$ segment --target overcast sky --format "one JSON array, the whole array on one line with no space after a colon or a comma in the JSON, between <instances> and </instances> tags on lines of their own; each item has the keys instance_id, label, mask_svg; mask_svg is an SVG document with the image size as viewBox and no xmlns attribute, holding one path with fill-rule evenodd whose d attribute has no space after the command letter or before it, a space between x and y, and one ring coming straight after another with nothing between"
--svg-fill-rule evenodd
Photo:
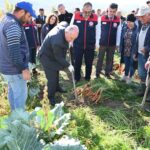
<instances>
[{"instance_id":1,"label":"overcast sky","mask_svg":"<svg viewBox=\"0 0 150 150\"><path fill-rule=\"evenodd\" d=\"M93 5L93 9L95 9L99 8L103 10L107 9L108 5L113 2L117 3L119 5L119 9L126 13L131 11L143 5L145 5L147 0L24 0L32 3L34 8L37 12L38 14L38 9L40 8L44 8L46 12L46 14L50 13L52 8L53 7L57 8L57 5L61 3L65 4L66 10L72 11L75 9L73 8L80 7L78 8L82 9L83 4L88 1L92 3ZM3 8L3 10L5 6L4 4L4 0L0 0L0 8ZM15 5L16 3L20 1L21 0L10 0L8 1Z\"/></svg>"}]
</instances>

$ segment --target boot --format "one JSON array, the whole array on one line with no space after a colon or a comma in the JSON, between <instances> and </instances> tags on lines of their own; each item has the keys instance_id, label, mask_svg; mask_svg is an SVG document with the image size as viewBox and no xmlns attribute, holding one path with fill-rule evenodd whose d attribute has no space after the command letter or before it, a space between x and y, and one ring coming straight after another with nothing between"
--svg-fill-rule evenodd
<instances>
[{"instance_id":1,"label":"boot","mask_svg":"<svg viewBox=\"0 0 150 150\"><path fill-rule=\"evenodd\" d=\"M143 107L144 110L148 112L150 112L150 103L148 103L146 102Z\"/></svg>"},{"instance_id":2,"label":"boot","mask_svg":"<svg viewBox=\"0 0 150 150\"><path fill-rule=\"evenodd\" d=\"M137 92L136 95L140 97L143 97L145 92L146 86L144 82L142 82L141 84L140 82L140 87Z\"/></svg>"},{"instance_id":3,"label":"boot","mask_svg":"<svg viewBox=\"0 0 150 150\"><path fill-rule=\"evenodd\" d=\"M67 91L61 87L59 87L61 86L57 87L56 92L65 93L67 93Z\"/></svg>"},{"instance_id":4,"label":"boot","mask_svg":"<svg viewBox=\"0 0 150 150\"><path fill-rule=\"evenodd\" d=\"M50 101L51 106L55 106L56 102L54 98L51 98Z\"/></svg>"}]
</instances>

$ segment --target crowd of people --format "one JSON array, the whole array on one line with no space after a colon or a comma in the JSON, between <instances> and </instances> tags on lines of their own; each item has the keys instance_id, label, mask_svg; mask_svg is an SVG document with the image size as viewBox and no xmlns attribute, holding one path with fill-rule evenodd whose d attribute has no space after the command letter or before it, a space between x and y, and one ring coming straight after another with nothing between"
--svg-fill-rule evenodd
<instances>
[{"instance_id":1,"label":"crowd of people","mask_svg":"<svg viewBox=\"0 0 150 150\"><path fill-rule=\"evenodd\" d=\"M0 71L5 80L8 82L8 97L10 104L12 110L19 108L25 109L25 105L27 97L27 80L31 80L31 75L38 75L37 69L32 66L36 64L36 55L41 63L47 79L48 93L48 97L51 105L55 105L56 102L55 97L55 92L65 92L59 84L59 71L68 68L69 71L74 74L76 83L81 81L81 68L83 64L83 57L85 64L85 74L84 79L90 81L91 77L93 62L95 55L95 50L98 49L98 54L96 67L95 78L100 79L102 74L108 79L112 79L114 60L114 55L116 50L120 55L120 65L125 64L124 74L122 76L121 80L129 84L132 82L136 68L138 71L140 82L139 90L135 93L139 96L143 96L146 88L145 84L147 73L150 67L150 59L149 55L150 49L150 1L148 1L141 7L128 13L127 16L123 16L121 11L117 9L119 4L113 3L109 5L107 10L103 11L100 9L94 10L91 2L86 2L83 6L81 11L80 8L75 8L75 12L71 13L66 10L64 4L59 4L58 9L48 16L45 15L43 7L39 9L39 13L38 17L33 9L31 3L22 1L16 4L13 13L7 13L1 21L0 24L0 35L1 39L0 44ZM71 63L66 60L66 55L68 50L70 51ZM106 64L103 63L106 54ZM147 102L150 102L150 94L147 100ZM31 64L33 70L29 70Z\"/></svg>"}]
</instances>

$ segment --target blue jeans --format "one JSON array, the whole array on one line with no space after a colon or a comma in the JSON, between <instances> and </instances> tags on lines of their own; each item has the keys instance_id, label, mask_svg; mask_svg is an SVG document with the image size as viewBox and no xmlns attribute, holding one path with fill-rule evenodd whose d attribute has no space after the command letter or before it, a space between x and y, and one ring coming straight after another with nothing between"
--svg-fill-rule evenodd
<instances>
[{"instance_id":1,"label":"blue jeans","mask_svg":"<svg viewBox=\"0 0 150 150\"><path fill-rule=\"evenodd\" d=\"M132 77L133 76L135 71L133 67L133 59L131 55L131 57L125 56L124 56L125 70L125 76L129 76Z\"/></svg>"},{"instance_id":2,"label":"blue jeans","mask_svg":"<svg viewBox=\"0 0 150 150\"><path fill-rule=\"evenodd\" d=\"M142 82L145 82L147 74L147 72L145 68L145 65L146 61L145 56L139 53L138 54L138 73L140 78Z\"/></svg>"},{"instance_id":3,"label":"blue jeans","mask_svg":"<svg viewBox=\"0 0 150 150\"><path fill-rule=\"evenodd\" d=\"M11 109L12 111L18 108L23 109L24 111L27 97L27 82L23 79L22 74L12 75L6 75L2 74L2 75L7 82L8 84L8 98L10 103Z\"/></svg>"}]
</instances>

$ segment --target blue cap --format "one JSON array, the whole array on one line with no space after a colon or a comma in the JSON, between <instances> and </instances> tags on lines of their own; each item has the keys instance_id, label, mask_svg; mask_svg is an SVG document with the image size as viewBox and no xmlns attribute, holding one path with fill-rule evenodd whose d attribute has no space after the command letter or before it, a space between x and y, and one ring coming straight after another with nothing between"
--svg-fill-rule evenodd
<instances>
[{"instance_id":1,"label":"blue cap","mask_svg":"<svg viewBox=\"0 0 150 150\"><path fill-rule=\"evenodd\" d=\"M21 9L25 10L30 13L31 16L35 18L36 18L36 14L34 9L32 8L32 4L28 2L22 1L23 2L19 2L16 4L16 8L17 7Z\"/></svg>"}]
</instances>

